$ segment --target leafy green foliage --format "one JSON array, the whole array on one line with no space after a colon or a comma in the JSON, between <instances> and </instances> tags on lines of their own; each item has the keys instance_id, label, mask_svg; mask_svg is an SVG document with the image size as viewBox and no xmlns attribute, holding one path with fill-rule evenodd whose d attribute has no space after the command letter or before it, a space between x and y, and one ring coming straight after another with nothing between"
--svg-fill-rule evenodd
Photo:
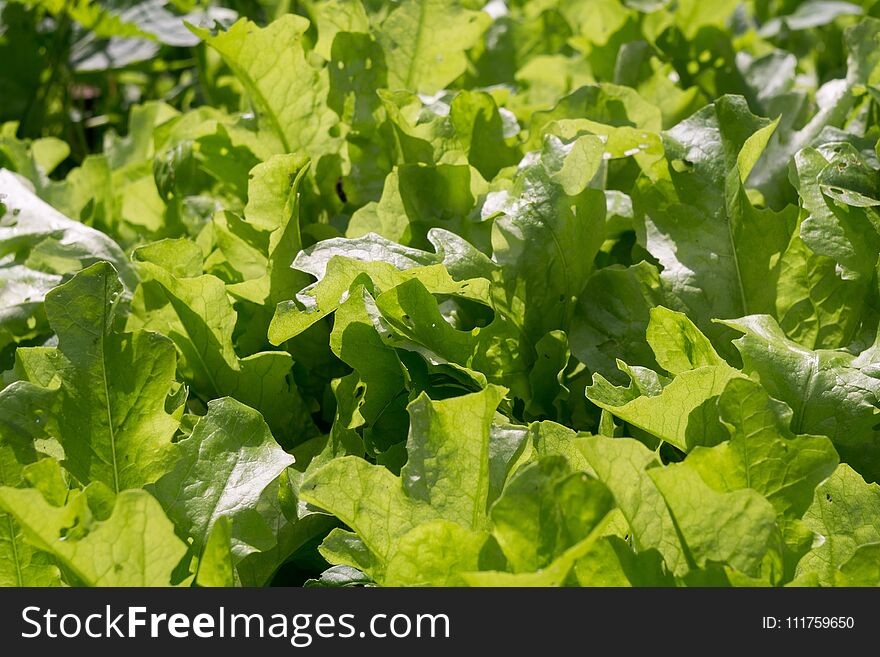
<instances>
[{"instance_id":1,"label":"leafy green foliage","mask_svg":"<svg viewBox=\"0 0 880 657\"><path fill-rule=\"evenodd\" d=\"M155 480L173 462L171 438L179 426L177 420L166 412L166 401L174 381L176 360L172 344L162 335L146 332L116 334L112 328L122 288L112 267L107 263L98 263L76 274L71 280L47 293L45 305L50 325L58 337L58 347L28 347L17 350L16 371L22 379L57 391L51 407L38 409L53 423L52 432L65 452L64 467L80 481L100 482L115 492L128 488L138 488Z\"/></svg>"},{"instance_id":2,"label":"leafy green foliage","mask_svg":"<svg viewBox=\"0 0 880 657\"><path fill-rule=\"evenodd\" d=\"M55 557L59 565L70 572L73 583L92 586L167 586L171 584L175 568L186 551L186 545L173 534L173 527L154 498L144 491L136 490L124 491L112 501L112 512L104 519L89 506L89 489L74 494L64 506L53 506L37 489L22 489L3 487L0 491L0 504L21 526L32 544ZM109 493L97 489L96 494L102 496Z\"/></svg>"},{"instance_id":3,"label":"leafy green foliage","mask_svg":"<svg viewBox=\"0 0 880 657\"><path fill-rule=\"evenodd\" d=\"M880 158L880 23L867 3L761 3L631 0L400 0L218 3L15 0L0 11L0 271L0 584L11 586L608 586L877 586L880 549Z\"/></svg>"}]
</instances>

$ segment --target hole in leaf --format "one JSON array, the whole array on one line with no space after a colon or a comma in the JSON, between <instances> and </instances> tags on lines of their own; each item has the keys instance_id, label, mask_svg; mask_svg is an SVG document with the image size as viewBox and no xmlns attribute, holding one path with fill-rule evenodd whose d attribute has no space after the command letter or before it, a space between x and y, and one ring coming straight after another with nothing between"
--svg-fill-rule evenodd
<instances>
[{"instance_id":1,"label":"hole in leaf","mask_svg":"<svg viewBox=\"0 0 880 657\"><path fill-rule=\"evenodd\" d=\"M461 331L472 331L473 329L486 327L495 320L495 315L492 309L474 300L448 295L435 294L438 304L438 308L445 321L454 328Z\"/></svg>"},{"instance_id":2,"label":"hole in leaf","mask_svg":"<svg viewBox=\"0 0 880 657\"><path fill-rule=\"evenodd\" d=\"M685 159L675 159L671 161L671 165L674 171L678 173L686 173L693 169L694 164L690 161Z\"/></svg>"}]
</instances>

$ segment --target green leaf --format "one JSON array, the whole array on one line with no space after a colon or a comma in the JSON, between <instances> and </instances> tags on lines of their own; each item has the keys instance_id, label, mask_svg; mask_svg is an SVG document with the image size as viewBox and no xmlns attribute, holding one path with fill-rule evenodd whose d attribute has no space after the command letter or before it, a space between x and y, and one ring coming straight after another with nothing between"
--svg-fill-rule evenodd
<instances>
[{"instance_id":1,"label":"green leaf","mask_svg":"<svg viewBox=\"0 0 880 657\"><path fill-rule=\"evenodd\" d=\"M375 124L379 123L378 116L381 100L376 91L387 86L387 67L383 50L372 35L350 32L338 32L332 42L332 49L329 54L330 66L327 105L344 121L350 125L353 131L362 132L367 135L373 131ZM315 49L320 53L325 33L321 33L319 24L319 41Z\"/></svg>"},{"instance_id":2,"label":"green leaf","mask_svg":"<svg viewBox=\"0 0 880 657\"><path fill-rule=\"evenodd\" d=\"M870 313L870 275L853 280L833 258L822 255L804 242L804 231L810 217L801 222L800 234L793 234L788 248L780 260L776 313L781 329L794 341L808 348L831 348L850 343L862 327L873 322ZM834 239L826 233L823 238ZM813 236L810 243L816 245Z\"/></svg>"},{"instance_id":3,"label":"green leaf","mask_svg":"<svg viewBox=\"0 0 880 657\"><path fill-rule=\"evenodd\" d=\"M464 90L457 94L450 104L449 118L462 149L467 155L468 162L487 180L492 180L503 168L516 164L518 159L516 150L507 143L508 129L505 119L491 94Z\"/></svg>"},{"instance_id":4,"label":"green leaf","mask_svg":"<svg viewBox=\"0 0 880 657\"><path fill-rule=\"evenodd\" d=\"M470 529L482 529L485 523L489 481L489 428L497 406L505 394L504 390L495 386L490 386L483 392L435 402L423 394L409 405L410 432L407 444L408 462L400 473L404 489L410 498L426 503L443 518L456 522Z\"/></svg>"},{"instance_id":5,"label":"green leaf","mask_svg":"<svg viewBox=\"0 0 880 657\"><path fill-rule=\"evenodd\" d=\"M229 294L260 305L274 305L298 292L307 282L306 277L289 266L302 247L300 231L300 187L308 169L304 158L294 155L276 155L251 170L248 188L248 202L244 209L244 222L234 220L227 225L236 243L257 241L260 245L255 276L229 286ZM259 232L260 238L256 238L247 231L255 227ZM237 265L235 257L228 257L233 266Z\"/></svg>"},{"instance_id":6,"label":"green leaf","mask_svg":"<svg viewBox=\"0 0 880 657\"><path fill-rule=\"evenodd\" d=\"M53 451L48 433L46 408L50 406L56 394L54 390L48 389L26 381L14 381L0 390L0 407L4 411L0 416L0 445L8 452L7 456L13 460L7 462L11 467L5 475L7 479L4 485L15 486L21 481L21 468L37 461L43 453Z\"/></svg>"},{"instance_id":7,"label":"green leaf","mask_svg":"<svg viewBox=\"0 0 880 657\"><path fill-rule=\"evenodd\" d=\"M312 16L318 32L318 40L315 46L315 51L329 61L332 46L337 35L352 36L348 33L364 33L369 32L369 19L361 0L326 0L321 2L309 4L309 11Z\"/></svg>"},{"instance_id":8,"label":"green leaf","mask_svg":"<svg viewBox=\"0 0 880 657\"><path fill-rule=\"evenodd\" d=\"M105 149L109 166L114 170L128 165L137 166L155 154L155 147L153 139L156 128L175 117L179 116L179 112L169 105L160 101L149 101L141 105L137 105L132 108L128 123L128 132L124 137L113 134L108 137L108 143Z\"/></svg>"},{"instance_id":9,"label":"green leaf","mask_svg":"<svg viewBox=\"0 0 880 657\"><path fill-rule=\"evenodd\" d=\"M880 186L877 179L877 172L868 165L852 145L844 143L837 146L834 150L836 154L831 163L820 172L818 178L818 183L823 194L835 201L848 206L869 208L880 205Z\"/></svg>"},{"instance_id":10,"label":"green leaf","mask_svg":"<svg viewBox=\"0 0 880 657\"><path fill-rule=\"evenodd\" d=\"M394 242L421 248L428 247L426 236L430 228L440 227L453 231L475 244L488 244L489 224L472 219L477 197L486 191L485 184L475 170L468 166L444 164L439 166L403 165L395 168L386 178L382 196L377 204L368 204L354 213L346 233L347 237L356 238L375 232Z\"/></svg>"},{"instance_id":11,"label":"green leaf","mask_svg":"<svg viewBox=\"0 0 880 657\"><path fill-rule=\"evenodd\" d=\"M503 389L491 386L484 391L442 401L432 401L423 394L409 405L410 432L407 444L409 459L399 478L383 467L353 456L334 459L316 470L304 483L300 491L303 499L334 514L355 532L357 538L345 533L337 533L332 541L329 537L321 550L328 559L364 570L377 582L384 583L386 578L416 577L418 582L425 583L424 574L413 570L412 561L426 543L421 539L429 535L445 542L466 536L465 544L478 553L487 536L490 477L489 460L490 426L497 406L504 394ZM473 563L463 553L452 561L463 560L461 567L471 568ZM414 530L420 538L406 537ZM449 570L437 568L447 577ZM481 541L474 533L483 535Z\"/></svg>"},{"instance_id":12,"label":"green leaf","mask_svg":"<svg viewBox=\"0 0 880 657\"><path fill-rule=\"evenodd\" d=\"M586 538L599 522L607 515L615 504L611 494L603 484L583 473L574 473L564 457L548 456L517 470L499 498L494 504L491 511L492 531L514 572L532 572L547 567L555 557Z\"/></svg>"},{"instance_id":13,"label":"green leaf","mask_svg":"<svg viewBox=\"0 0 880 657\"><path fill-rule=\"evenodd\" d=\"M147 331L116 333L113 328L123 289L110 263L99 263L84 270L48 294L45 305L49 322L58 336L58 348L42 347L21 348L17 353L17 368L26 380L59 391L51 407L42 410L53 415L51 432L65 450L64 466L82 483L101 482L116 493L127 488L137 488L154 481L166 471L175 458L172 439L179 422L165 411L165 403L174 382L176 359L173 345L166 337Z\"/></svg>"},{"instance_id":14,"label":"green leaf","mask_svg":"<svg viewBox=\"0 0 880 657\"><path fill-rule=\"evenodd\" d=\"M804 522L816 535L813 549L799 562L797 572L800 577L811 572L817 574L819 583L823 585L834 585L836 572L847 564L864 547L880 542L880 487L876 484L866 484L863 478L846 464L841 464L830 478L816 489L815 499L804 517ZM857 568L857 561L845 569ZM864 559L864 554L857 559Z\"/></svg>"},{"instance_id":15,"label":"green leaf","mask_svg":"<svg viewBox=\"0 0 880 657\"><path fill-rule=\"evenodd\" d=\"M771 398L760 385L746 379L732 379L718 400L719 414L731 436L729 441L712 448L696 448L685 461L697 470L705 482L717 491L730 491L749 488L763 495L782 516L801 517L812 502L814 490L833 473L838 463L838 457L830 440L823 436L794 436L789 428L793 413L788 406Z\"/></svg>"},{"instance_id":16,"label":"green leaf","mask_svg":"<svg viewBox=\"0 0 880 657\"><path fill-rule=\"evenodd\" d=\"M62 282L62 276L44 273L21 265L11 264L0 265L0 337L0 348L12 343L30 339L48 331L42 307L46 293Z\"/></svg>"},{"instance_id":17,"label":"green leaf","mask_svg":"<svg viewBox=\"0 0 880 657\"><path fill-rule=\"evenodd\" d=\"M383 581L384 586L453 586L463 584L460 573L479 569L481 555L487 540L486 534L469 530L456 523L443 520L435 520L420 525L403 535L397 543L395 551L388 564Z\"/></svg>"},{"instance_id":18,"label":"green leaf","mask_svg":"<svg viewBox=\"0 0 880 657\"><path fill-rule=\"evenodd\" d=\"M500 212L492 227L492 246L495 260L503 269L509 307L522 308L524 331L534 343L548 331L566 327L574 311L574 304L592 270L592 260L602 243L605 212L605 198L601 191L587 187L591 177L588 166L598 168L603 148L597 137L583 137L591 146L587 164L578 163L581 178L574 183L565 179L565 165L572 157L578 157L578 151L549 136L539 158L526 158L510 190L490 194L482 210L484 218Z\"/></svg>"},{"instance_id":19,"label":"green leaf","mask_svg":"<svg viewBox=\"0 0 880 657\"><path fill-rule=\"evenodd\" d=\"M137 278L126 257L117 244L104 234L66 217L42 201L14 174L7 170L0 170L0 187L3 191L0 200L0 311L0 347L13 340L17 341L45 331L45 321L41 319L42 300L47 292L61 282L61 275L74 273L97 262L104 261L113 263L129 295L137 285Z\"/></svg>"},{"instance_id":20,"label":"green leaf","mask_svg":"<svg viewBox=\"0 0 880 657\"><path fill-rule=\"evenodd\" d=\"M608 486L632 530L633 546L640 553L654 549L661 555L670 571L677 575L685 575L689 569L688 556L682 544L673 519L661 493L654 481L648 474L648 469L661 465L658 456L636 440L627 438L611 439L603 437L592 437L587 440L581 448L600 480Z\"/></svg>"},{"instance_id":21,"label":"green leaf","mask_svg":"<svg viewBox=\"0 0 880 657\"><path fill-rule=\"evenodd\" d=\"M880 477L880 436L876 429L880 391L880 380L872 375L871 352L866 352L862 358L840 350L808 350L787 339L772 318L760 314L724 323L745 334L734 343L743 357L743 371L750 377L759 381L771 396L788 404L794 410L790 428L793 432L829 436L843 461L848 463L871 482Z\"/></svg>"},{"instance_id":22,"label":"green leaf","mask_svg":"<svg viewBox=\"0 0 880 657\"><path fill-rule=\"evenodd\" d=\"M505 114L493 97L488 92L463 90L454 94L450 92L440 97L427 98L403 91L392 92L380 91L379 96L395 131L400 150L400 157L407 163L444 164L471 164L486 181L492 180L503 168L516 164L520 154L511 143L513 134L519 129L518 123L511 123L510 113Z\"/></svg>"},{"instance_id":23,"label":"green leaf","mask_svg":"<svg viewBox=\"0 0 880 657\"><path fill-rule=\"evenodd\" d=\"M47 137L36 139L20 139L16 136L19 126L16 122L8 122L0 125L0 154L3 165L27 179L35 186L41 188L48 183L48 176L70 155L70 147L66 142L54 137Z\"/></svg>"},{"instance_id":24,"label":"green leaf","mask_svg":"<svg viewBox=\"0 0 880 657\"><path fill-rule=\"evenodd\" d=\"M414 503L405 495L400 480L384 467L372 465L360 457L347 456L335 459L315 472L306 482L301 491L303 499L329 511L354 530L370 558L368 573L376 579L381 580L383 565L393 557L395 543L408 531L420 524L437 518L428 507ZM345 564L362 568L363 564L350 562ZM331 555L326 549L322 551L327 559L331 559Z\"/></svg>"},{"instance_id":25,"label":"green leaf","mask_svg":"<svg viewBox=\"0 0 880 657\"><path fill-rule=\"evenodd\" d=\"M417 278L399 284L376 297L376 307L395 333L385 338L387 345L420 353L434 364L453 363L485 375L488 380L497 384L510 386L518 396L525 397L527 388L526 376L528 354L521 344L521 336L515 325L499 311L490 324L466 331L451 325L441 313L437 300L430 290Z\"/></svg>"},{"instance_id":26,"label":"green leaf","mask_svg":"<svg viewBox=\"0 0 880 657\"><path fill-rule=\"evenodd\" d=\"M221 517L226 517L231 524L232 551L238 561L253 551L272 549L277 539L258 510L258 504L264 491L294 460L275 441L259 413L229 397L208 403L208 414L199 420L190 436L180 443L180 457L172 470L149 488L161 503L179 531L192 538L195 550L206 549L214 527Z\"/></svg>"},{"instance_id":27,"label":"green leaf","mask_svg":"<svg viewBox=\"0 0 880 657\"><path fill-rule=\"evenodd\" d=\"M465 52L476 44L491 21L487 14L463 8L458 0L451 2L443 0L415 0L400 4L389 12L377 30L377 39L384 49L388 66L389 86L393 89L406 89L425 94L432 94L447 86L465 72L467 64Z\"/></svg>"},{"instance_id":28,"label":"green leaf","mask_svg":"<svg viewBox=\"0 0 880 657\"><path fill-rule=\"evenodd\" d=\"M372 580L366 575L355 568L341 565L339 566L333 566L322 572L319 578L307 580L303 586L307 588L345 588L372 585Z\"/></svg>"},{"instance_id":29,"label":"green leaf","mask_svg":"<svg viewBox=\"0 0 880 657\"><path fill-rule=\"evenodd\" d=\"M0 347L0 584L160 584L234 586L850 586L878 584L880 448L880 149L880 22L872 2L689 0L255 0L215 3L186 0L13 0L0 6Z\"/></svg>"},{"instance_id":30,"label":"green leaf","mask_svg":"<svg viewBox=\"0 0 880 657\"><path fill-rule=\"evenodd\" d=\"M195 271L174 272L180 243L165 241L135 251L134 255L144 280L135 299L135 315L129 319L129 325L141 324L146 328L162 331L174 342L180 355L179 372L193 385L193 392L207 401L218 397L229 396L258 410L280 440L295 441L308 437L312 430L311 421L297 390L288 379L293 360L287 352L267 351L240 358L235 351L233 339L237 317L223 281L212 275L195 275Z\"/></svg>"},{"instance_id":31,"label":"green leaf","mask_svg":"<svg viewBox=\"0 0 880 657\"><path fill-rule=\"evenodd\" d=\"M712 318L735 317L758 312L773 313L775 306L778 259L788 246L796 215L793 208L780 213L754 208L742 185L777 125L751 115L744 98L726 95L663 134L666 157L648 170L638 182L633 200L643 224L637 226L640 242L662 263L661 282L683 304L692 320L711 338L722 337L718 327L711 324Z\"/></svg>"},{"instance_id":32,"label":"green leaf","mask_svg":"<svg viewBox=\"0 0 880 657\"><path fill-rule=\"evenodd\" d=\"M681 29L687 39L693 39L701 28L708 26L724 26L727 20L733 12L736 6L735 0L723 0L719 2L710 4L704 3L699 0L682 0L675 6L672 18L677 26Z\"/></svg>"},{"instance_id":33,"label":"green leaf","mask_svg":"<svg viewBox=\"0 0 880 657\"><path fill-rule=\"evenodd\" d=\"M140 30L136 24L103 7L98 3L87 2L89 1L72 3L61 0L12 0L28 5L42 7L54 15L65 14L85 27L99 38L122 37L144 37L151 36Z\"/></svg>"},{"instance_id":34,"label":"green leaf","mask_svg":"<svg viewBox=\"0 0 880 657\"><path fill-rule=\"evenodd\" d=\"M832 146L835 156L830 162L817 150L808 147L796 154L793 163L797 176L798 190L806 210L810 213L801 226L801 238L815 253L832 258L844 268L844 278L872 277L880 243L880 239L865 210L853 204L845 208L831 200L836 198L829 194L827 199L829 180L834 187L842 192L842 182L834 182L835 172L848 171L853 167L865 169L863 161L852 146L843 142ZM876 172L869 174L864 169L860 177L867 175L875 176Z\"/></svg>"},{"instance_id":35,"label":"green leaf","mask_svg":"<svg viewBox=\"0 0 880 657\"><path fill-rule=\"evenodd\" d=\"M275 545L270 549L251 553L236 563L236 574L242 586L249 587L269 585L273 577L283 564L302 554L313 554L313 546L331 530L339 525L339 521L301 502L298 491L305 475L291 468L287 468L264 491L255 508L265 520L276 540ZM303 462L302 450L297 453ZM293 466L300 467L300 463Z\"/></svg>"},{"instance_id":36,"label":"green leaf","mask_svg":"<svg viewBox=\"0 0 880 657\"><path fill-rule=\"evenodd\" d=\"M720 358L707 338L683 314L668 310L662 307L655 307L650 310L650 319L648 324L646 337L653 350L658 364L671 374L676 375L703 367L722 367L727 364Z\"/></svg>"},{"instance_id":37,"label":"green leaf","mask_svg":"<svg viewBox=\"0 0 880 657\"><path fill-rule=\"evenodd\" d=\"M583 445L587 439L584 434L579 434L566 426L550 421L533 422L526 432L530 442L523 451L520 461L549 456L562 456L575 471L585 472L591 475L596 475L590 463L583 453Z\"/></svg>"},{"instance_id":38,"label":"green leaf","mask_svg":"<svg viewBox=\"0 0 880 657\"><path fill-rule=\"evenodd\" d=\"M835 575L834 586L853 587L859 586L866 587L875 587L880 586L880 551L880 543L873 543L860 546L853 555L840 569Z\"/></svg>"},{"instance_id":39,"label":"green leaf","mask_svg":"<svg viewBox=\"0 0 880 657\"><path fill-rule=\"evenodd\" d=\"M336 151L338 138L330 135L337 122L336 114L326 106L326 100L329 83L326 69L312 64L303 43L303 35L309 26L308 21L300 16L286 14L263 29L247 19L240 19L226 31L213 36L206 30L191 28L195 33L220 54L249 95L258 113L261 124L277 143L277 150L286 153L301 151L316 159L322 154Z\"/></svg>"},{"instance_id":40,"label":"green leaf","mask_svg":"<svg viewBox=\"0 0 880 657\"><path fill-rule=\"evenodd\" d=\"M635 553L625 541L616 536L607 536L596 542L590 551L576 563L575 572L580 586L649 587L671 587L675 585L675 580L666 570L662 559L657 552L653 550Z\"/></svg>"},{"instance_id":41,"label":"green leaf","mask_svg":"<svg viewBox=\"0 0 880 657\"><path fill-rule=\"evenodd\" d=\"M604 530L613 514L607 514L594 527L588 536L562 553L545 568L535 572L511 573L488 570L481 572L463 573L462 578L469 586L498 587L548 587L564 585L569 578L575 564L589 552L597 540L601 538Z\"/></svg>"},{"instance_id":42,"label":"green leaf","mask_svg":"<svg viewBox=\"0 0 880 657\"><path fill-rule=\"evenodd\" d=\"M684 451L688 451L698 445L713 445L724 439L718 428L718 421L715 412L715 401L730 380L741 375L728 366L719 368L702 368L687 372L677 377L657 394L641 394L634 379L628 388L614 387L600 375L596 375L593 385L587 388L587 396L590 401L628 423L665 441Z\"/></svg>"},{"instance_id":43,"label":"green leaf","mask_svg":"<svg viewBox=\"0 0 880 657\"><path fill-rule=\"evenodd\" d=\"M232 531L230 520L223 515L215 523L212 528L199 560L199 566L195 581L196 585L202 587L229 587L234 586L234 559L231 550Z\"/></svg>"},{"instance_id":44,"label":"green leaf","mask_svg":"<svg viewBox=\"0 0 880 657\"><path fill-rule=\"evenodd\" d=\"M371 312L375 307L375 303L364 287L357 287L339 307L335 315L330 341L331 348L338 357L356 371L358 386L363 388L361 398L355 400L357 404L357 412L362 419L371 424L375 424L383 414L397 412L399 399L405 406L406 400L404 395L406 379L405 371L394 349L383 341L373 322Z\"/></svg>"},{"instance_id":45,"label":"green leaf","mask_svg":"<svg viewBox=\"0 0 880 657\"><path fill-rule=\"evenodd\" d=\"M111 171L107 156L100 154L87 156L81 166L71 171L63 181L52 181L42 190L41 195L47 202L67 216L74 217L85 223L105 232L109 230L112 224L111 218L114 208L114 197Z\"/></svg>"},{"instance_id":46,"label":"green leaf","mask_svg":"<svg viewBox=\"0 0 880 657\"><path fill-rule=\"evenodd\" d=\"M558 416L564 412L563 407L568 400L571 392L566 383L565 371L568 365L570 356L567 336L561 331L551 331L539 340L535 347L536 351L536 362L529 374L531 396L526 410L533 415Z\"/></svg>"},{"instance_id":47,"label":"green leaf","mask_svg":"<svg viewBox=\"0 0 880 657\"><path fill-rule=\"evenodd\" d=\"M536 112L531 118L529 148L540 148L546 134L556 134L559 124L571 120L586 120L583 125L598 130L606 130L610 127L636 127L641 138L647 139L648 135L642 132L657 133L661 126L661 117L658 108L645 100L635 91L626 87L610 84L599 84L581 87L560 99L552 109Z\"/></svg>"},{"instance_id":48,"label":"green leaf","mask_svg":"<svg viewBox=\"0 0 880 657\"><path fill-rule=\"evenodd\" d=\"M658 306L652 310L646 336L658 361L666 365L675 376L671 381L661 380L655 372L619 363L618 367L629 375L631 382L628 387L616 387L599 374L594 375L593 384L586 389L587 398L595 404L623 420L686 452L698 445L714 445L726 438L719 422L715 405L718 397L732 379L744 376L719 357L708 341L685 315Z\"/></svg>"},{"instance_id":49,"label":"green leaf","mask_svg":"<svg viewBox=\"0 0 880 657\"><path fill-rule=\"evenodd\" d=\"M748 575L756 576L772 541L776 527L776 514L770 503L755 491L746 489L725 493L717 493L704 483L699 474L684 464L672 464L665 467L648 469L647 474L654 482L664 499L674 522L689 560L701 568L711 563L724 563Z\"/></svg>"},{"instance_id":50,"label":"green leaf","mask_svg":"<svg viewBox=\"0 0 880 657\"><path fill-rule=\"evenodd\" d=\"M651 263L641 262L624 270L618 266L605 267L592 274L578 300L568 335L573 355L593 371L618 384L625 382L625 377L617 367L615 360L619 359L632 365L657 369L658 365L653 352L645 339L651 308L658 305L669 305L660 286L659 272Z\"/></svg>"},{"instance_id":51,"label":"green leaf","mask_svg":"<svg viewBox=\"0 0 880 657\"><path fill-rule=\"evenodd\" d=\"M51 393L25 382L15 382L0 391L0 469L0 487L21 487L27 484L28 468L38 463L41 456L36 450L34 440L46 438L41 425L44 412L41 406L41 397L51 397ZM0 512L0 586L57 586L61 584L60 573L49 554L35 548L25 540L22 529L10 514ZM42 459L48 462L53 459Z\"/></svg>"},{"instance_id":52,"label":"green leaf","mask_svg":"<svg viewBox=\"0 0 880 657\"><path fill-rule=\"evenodd\" d=\"M804 148L810 146L827 126L843 126L867 83L876 83L875 72L880 61L877 44L880 39L880 20L868 17L844 29L844 43L846 52L847 74L844 79L831 79L816 91L817 109L804 127L781 136L771 144L766 154L755 169L749 181L750 185L758 188L772 205L779 206L786 195L784 186L789 162L793 156Z\"/></svg>"},{"instance_id":53,"label":"green leaf","mask_svg":"<svg viewBox=\"0 0 880 657\"><path fill-rule=\"evenodd\" d=\"M52 506L38 490L0 487L0 506L20 524L30 542L40 549L51 554L65 570L69 570L78 584L89 586L170 586L174 572L187 550L185 544L174 535L173 525L164 514L158 502L143 490L126 490L117 495L109 517L97 518L90 509L88 502L89 492L74 492L65 506Z\"/></svg>"},{"instance_id":54,"label":"green leaf","mask_svg":"<svg viewBox=\"0 0 880 657\"><path fill-rule=\"evenodd\" d=\"M301 253L293 264L320 279L296 296L305 308L293 301L280 303L269 329L270 341L277 343L298 335L327 315L336 311L344 300L353 295L362 299L370 318L386 347L418 353L435 367L449 363L468 369L462 373L480 387L486 380L482 372L492 381L510 387L521 398L528 398L527 377L530 355L518 328L496 303L506 304L503 294L490 296L490 283L485 277L496 277L497 267L464 241L438 229L429 233L439 253L433 254L394 245L375 235L349 240L329 240ZM486 308L481 315L492 309L495 316L459 328L456 315L469 313L466 308L444 316L435 294L451 297L447 304L476 302ZM370 291L374 301L357 289L360 284ZM371 255L382 253L382 261L371 260ZM369 326L365 319L358 324ZM472 274L481 278L466 278ZM442 260L445 264L431 264Z\"/></svg>"}]
</instances>

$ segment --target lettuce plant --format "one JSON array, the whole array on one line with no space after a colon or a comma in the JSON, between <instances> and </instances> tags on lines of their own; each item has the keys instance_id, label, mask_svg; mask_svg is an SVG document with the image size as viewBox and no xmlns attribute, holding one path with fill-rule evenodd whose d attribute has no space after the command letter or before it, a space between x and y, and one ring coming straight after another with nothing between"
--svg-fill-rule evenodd
<instances>
[{"instance_id":1,"label":"lettuce plant","mask_svg":"<svg viewBox=\"0 0 880 657\"><path fill-rule=\"evenodd\" d=\"M154 2L138 13L112 2L57 3L17 0L0 6L0 54L15 52L23 69L0 71L0 95L11 98L0 128L0 584L10 586L877 586L880 549L880 105L880 23L872 3L600 0L326 0L238 3ZM76 102L86 89L100 97L90 108Z\"/></svg>"}]
</instances>

